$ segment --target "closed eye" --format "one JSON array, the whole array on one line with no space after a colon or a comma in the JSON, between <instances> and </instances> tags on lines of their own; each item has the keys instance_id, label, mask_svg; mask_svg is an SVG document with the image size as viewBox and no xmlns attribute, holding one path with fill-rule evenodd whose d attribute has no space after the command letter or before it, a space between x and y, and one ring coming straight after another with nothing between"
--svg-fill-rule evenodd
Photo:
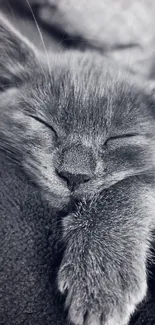
<instances>
[{"instance_id":1,"label":"closed eye","mask_svg":"<svg viewBox=\"0 0 155 325\"><path fill-rule=\"evenodd\" d=\"M125 134L113 136L109 138L105 141L105 146L109 141L122 139L122 140L127 138L131 138L139 135L135 133L127 133L129 134Z\"/></svg>"},{"instance_id":2,"label":"closed eye","mask_svg":"<svg viewBox=\"0 0 155 325\"><path fill-rule=\"evenodd\" d=\"M53 127L51 127L53 126L47 123L47 122L40 118L32 114L30 114L28 115L34 119L47 127L51 130L52 130L56 137L57 137L57 133Z\"/></svg>"},{"instance_id":3,"label":"closed eye","mask_svg":"<svg viewBox=\"0 0 155 325\"><path fill-rule=\"evenodd\" d=\"M0 76L0 92L3 92L12 86L12 84L7 78Z\"/></svg>"}]
</instances>

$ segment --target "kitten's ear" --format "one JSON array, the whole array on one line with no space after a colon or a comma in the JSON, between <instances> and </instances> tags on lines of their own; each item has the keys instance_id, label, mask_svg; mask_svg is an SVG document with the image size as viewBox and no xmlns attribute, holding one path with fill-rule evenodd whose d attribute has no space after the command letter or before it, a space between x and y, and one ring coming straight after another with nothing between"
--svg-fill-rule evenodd
<instances>
[{"instance_id":1,"label":"kitten's ear","mask_svg":"<svg viewBox=\"0 0 155 325\"><path fill-rule=\"evenodd\" d=\"M25 73L33 69L33 63L35 66L35 50L33 46L29 41L18 32L14 28L1 13L0 16L0 91L8 87L14 86L24 78Z\"/></svg>"}]
</instances>

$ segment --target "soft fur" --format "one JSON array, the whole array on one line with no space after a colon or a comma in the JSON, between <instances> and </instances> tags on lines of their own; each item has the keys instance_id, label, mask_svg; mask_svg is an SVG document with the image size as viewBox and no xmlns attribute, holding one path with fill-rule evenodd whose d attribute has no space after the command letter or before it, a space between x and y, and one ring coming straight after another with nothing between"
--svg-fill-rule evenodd
<instances>
[{"instance_id":1,"label":"soft fur","mask_svg":"<svg viewBox=\"0 0 155 325\"><path fill-rule=\"evenodd\" d=\"M71 211L62 221L63 228L62 245L65 249L57 280L58 287L61 292L66 294L66 303L69 319L76 325L127 325L131 316L137 305L145 298L147 287L146 267L151 237L151 233L155 226L154 208L155 198L154 190L155 182L154 171L155 167L154 98L142 89L131 82L129 75L113 62L94 54L69 53L57 55L38 53L34 47L13 29L1 15L0 20L0 133L0 149L10 158L28 175L29 179L40 186L42 195L49 203L52 208Z\"/></svg>"}]
</instances>

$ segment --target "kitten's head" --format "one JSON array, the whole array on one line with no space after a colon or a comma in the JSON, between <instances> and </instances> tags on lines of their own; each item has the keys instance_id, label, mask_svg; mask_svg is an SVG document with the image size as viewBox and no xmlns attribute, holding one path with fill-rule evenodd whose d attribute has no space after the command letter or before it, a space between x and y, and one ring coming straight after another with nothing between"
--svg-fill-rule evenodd
<instances>
[{"instance_id":1,"label":"kitten's head","mask_svg":"<svg viewBox=\"0 0 155 325\"><path fill-rule=\"evenodd\" d=\"M140 89L130 83L127 74L120 71L107 59L96 55L73 52L56 55L48 55L39 54L33 46L13 29L4 18L0 16L0 149L8 152L10 156L17 159L32 178L37 181L49 196L52 203L57 205L69 202L71 197L90 196L124 178L144 172L154 167L155 156L154 115L155 115L153 98Z\"/></svg>"}]
</instances>

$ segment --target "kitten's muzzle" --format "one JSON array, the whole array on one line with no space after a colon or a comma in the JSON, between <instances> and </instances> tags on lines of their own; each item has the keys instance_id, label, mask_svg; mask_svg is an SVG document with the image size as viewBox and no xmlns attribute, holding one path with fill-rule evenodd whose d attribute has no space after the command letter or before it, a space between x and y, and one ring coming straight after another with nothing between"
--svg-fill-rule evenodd
<instances>
[{"instance_id":1,"label":"kitten's muzzle","mask_svg":"<svg viewBox=\"0 0 155 325\"><path fill-rule=\"evenodd\" d=\"M66 180L68 186L71 191L74 191L81 184L88 182L93 177L96 165L95 158L94 160L93 154L90 148L88 148L82 145L73 145L72 147L64 149L61 153L59 166L58 166L56 170L58 175L63 179Z\"/></svg>"},{"instance_id":2,"label":"kitten's muzzle","mask_svg":"<svg viewBox=\"0 0 155 325\"><path fill-rule=\"evenodd\" d=\"M91 178L91 175L83 174L73 174L66 171L63 171L59 173L59 176L65 180L66 180L68 186L71 191L74 191L80 184L88 182Z\"/></svg>"}]
</instances>

